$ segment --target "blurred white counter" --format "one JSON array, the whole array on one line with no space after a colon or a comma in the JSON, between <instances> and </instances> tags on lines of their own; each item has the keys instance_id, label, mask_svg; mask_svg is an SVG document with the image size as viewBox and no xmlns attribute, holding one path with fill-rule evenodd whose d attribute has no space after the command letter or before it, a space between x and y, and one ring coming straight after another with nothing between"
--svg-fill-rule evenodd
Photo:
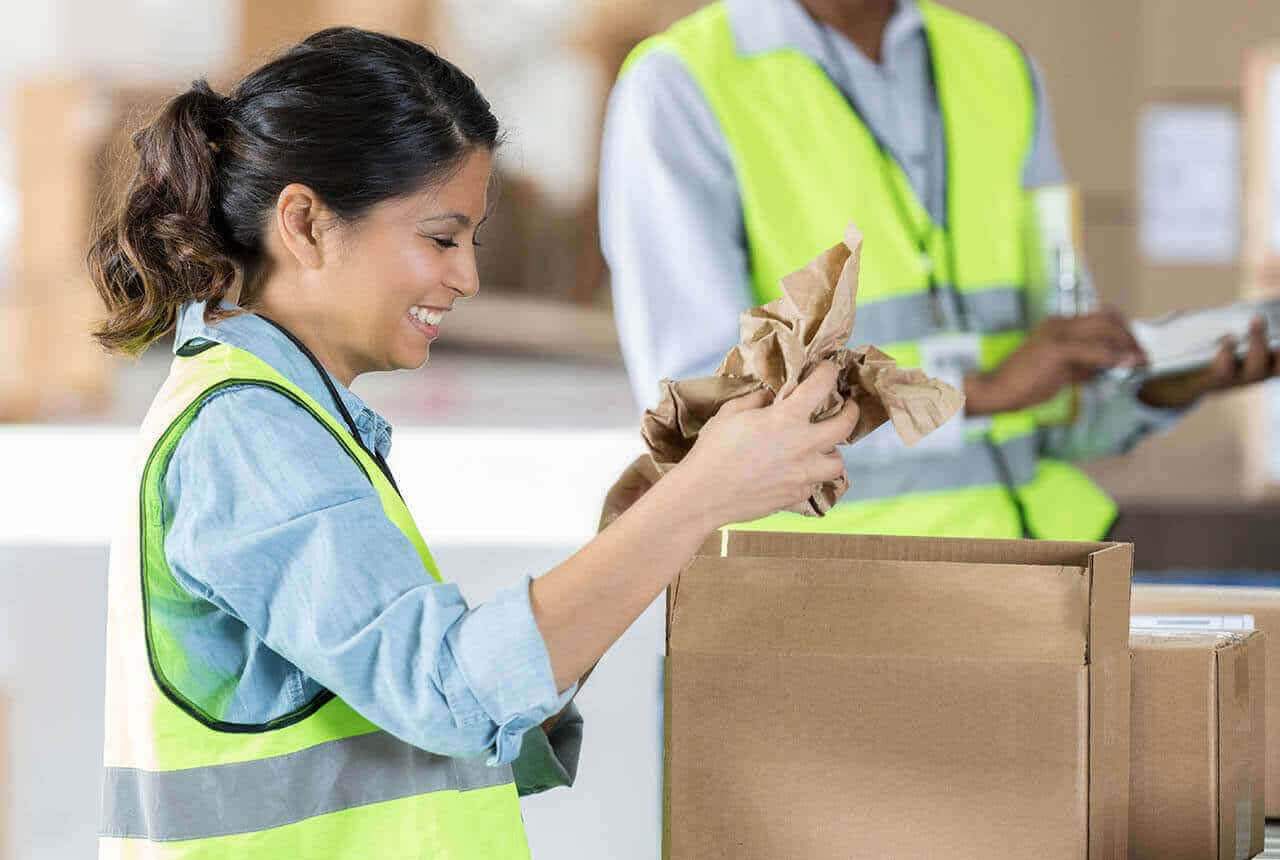
<instances>
[{"instance_id":1,"label":"blurred white counter","mask_svg":"<svg viewBox=\"0 0 1280 860\"><path fill-rule=\"evenodd\" d=\"M427 428L398 426L395 430L390 465L422 532L430 544L502 546L561 546L581 543L593 535L604 493L625 467L643 448L636 428L569 430L547 429ZM118 425L0 425L0 474L6 475L6 489L0 501L0 544L106 545L118 506L133 493L129 471L135 455L135 429Z\"/></svg>"},{"instance_id":2,"label":"blurred white counter","mask_svg":"<svg viewBox=\"0 0 1280 860\"><path fill-rule=\"evenodd\" d=\"M100 789L107 542L116 499L124 498L135 430L122 426L0 426L0 472L8 480L0 505L0 815L0 860L77 860L94 855ZM604 491L641 447L636 430L564 430L422 429L402 425L396 428L391 465L445 576L458 582L473 604L525 574L541 574L572 554L593 533ZM661 663L663 623L660 598L609 652L578 699L587 721L578 785L524 800L523 810L535 858L649 860L659 855L661 784Z\"/></svg>"}]
</instances>

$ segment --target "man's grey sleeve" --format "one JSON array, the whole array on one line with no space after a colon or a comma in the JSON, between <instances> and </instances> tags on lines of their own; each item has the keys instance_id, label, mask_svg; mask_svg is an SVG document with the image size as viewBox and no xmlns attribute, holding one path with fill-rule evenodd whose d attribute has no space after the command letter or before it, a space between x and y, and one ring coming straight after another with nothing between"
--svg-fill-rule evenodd
<instances>
[{"instance_id":1,"label":"man's grey sleeve","mask_svg":"<svg viewBox=\"0 0 1280 860\"><path fill-rule=\"evenodd\" d=\"M1153 408L1140 402L1133 387L1113 384L1102 378L1080 386L1076 419L1072 424L1047 428L1044 435L1043 453L1057 458L1078 461L1127 452L1146 436L1171 428L1186 411ZM1054 137L1054 124L1041 73L1034 61L1029 61L1037 107L1034 139L1024 170L1024 186L1028 189L1065 182L1065 174ZM1082 266L1083 277L1092 284L1092 276L1087 267ZM1033 328L1041 320L1033 319L1029 321Z\"/></svg>"},{"instance_id":2,"label":"man's grey sleeve","mask_svg":"<svg viewBox=\"0 0 1280 860\"><path fill-rule=\"evenodd\" d=\"M610 268L615 314L623 354L636 401L642 410L657 404L660 379L709 376L738 341L738 316L753 304L740 197L728 147L717 121L693 79L677 56L657 49L636 62L617 83L609 101L602 144L599 207L602 248Z\"/></svg>"}]
</instances>

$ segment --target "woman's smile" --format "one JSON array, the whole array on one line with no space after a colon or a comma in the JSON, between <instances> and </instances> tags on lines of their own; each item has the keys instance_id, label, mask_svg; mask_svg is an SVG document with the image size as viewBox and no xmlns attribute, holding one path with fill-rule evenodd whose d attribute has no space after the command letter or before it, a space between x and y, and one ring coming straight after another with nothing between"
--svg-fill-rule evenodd
<instances>
[{"instance_id":1,"label":"woman's smile","mask_svg":"<svg viewBox=\"0 0 1280 860\"><path fill-rule=\"evenodd\" d=\"M439 335L439 325L448 309L434 308L422 306L413 306L407 313L407 319L413 327L430 341L434 341Z\"/></svg>"}]
</instances>

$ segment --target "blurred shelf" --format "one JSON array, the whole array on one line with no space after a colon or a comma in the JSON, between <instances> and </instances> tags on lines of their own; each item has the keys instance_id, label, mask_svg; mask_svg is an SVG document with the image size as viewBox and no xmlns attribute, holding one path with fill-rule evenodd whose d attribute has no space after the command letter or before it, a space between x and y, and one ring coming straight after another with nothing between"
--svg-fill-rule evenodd
<instances>
[{"instance_id":1,"label":"blurred shelf","mask_svg":"<svg viewBox=\"0 0 1280 860\"><path fill-rule=\"evenodd\" d=\"M446 336L448 344L509 353L518 353L619 364L621 357L612 312L608 309L510 294L487 289L477 298L463 303L447 321Z\"/></svg>"}]
</instances>

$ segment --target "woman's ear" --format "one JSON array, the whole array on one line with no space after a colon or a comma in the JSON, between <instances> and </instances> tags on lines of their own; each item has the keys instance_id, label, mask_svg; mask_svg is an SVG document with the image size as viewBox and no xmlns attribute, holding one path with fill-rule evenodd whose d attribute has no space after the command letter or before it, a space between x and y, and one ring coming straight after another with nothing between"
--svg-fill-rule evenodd
<instances>
[{"instance_id":1,"label":"woman's ear","mask_svg":"<svg viewBox=\"0 0 1280 860\"><path fill-rule=\"evenodd\" d=\"M278 196L275 209L275 226L277 234L287 252L304 268L319 269L324 263L324 245L321 235L331 215L316 193L306 185L292 183L284 188Z\"/></svg>"}]
</instances>

